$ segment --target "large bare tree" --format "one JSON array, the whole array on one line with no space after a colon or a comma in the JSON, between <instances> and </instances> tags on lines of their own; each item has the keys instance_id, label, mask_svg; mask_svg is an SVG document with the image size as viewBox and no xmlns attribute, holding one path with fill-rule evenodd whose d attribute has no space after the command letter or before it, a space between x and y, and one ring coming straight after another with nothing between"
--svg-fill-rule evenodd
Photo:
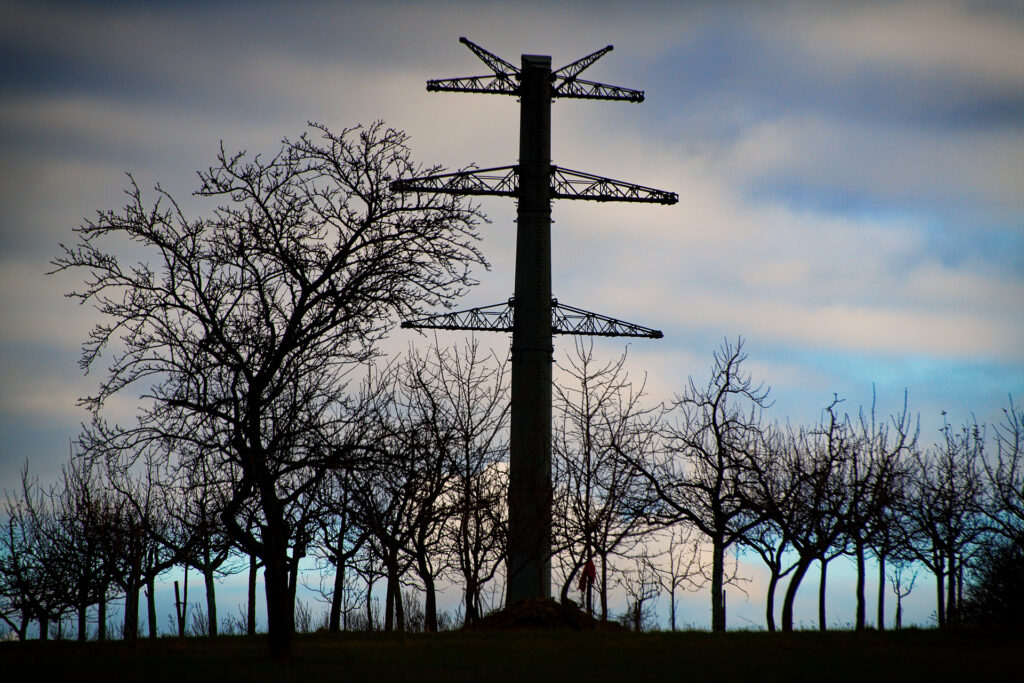
<instances>
[{"instance_id":1,"label":"large bare tree","mask_svg":"<svg viewBox=\"0 0 1024 683\"><path fill-rule=\"evenodd\" d=\"M378 123L334 133L319 124L269 157L221 151L214 165L200 174L199 196L218 204L205 218L189 218L171 196L157 188L157 201L149 202L132 180L123 210L103 212L77 229L79 240L54 261L55 269L83 272L84 287L68 295L96 307L101 318L84 344L81 365L88 370L106 354L109 365L96 394L82 400L98 416L109 399L135 388L142 400L135 425L97 429L104 441L127 450L158 449L173 467L198 468L192 458L203 458L231 484L220 517L232 541L264 563L270 653L287 655L291 640L295 570L312 533L308 515L316 486L352 451L347 437L352 409L346 390L346 372L373 357L377 343L399 315L416 315L450 302L472 283L469 267L486 262L475 246L478 210L457 195L392 194L389 183L399 178L436 172L412 164L405 134ZM124 250L130 246L140 259L130 264ZM253 509L259 514L256 525L246 523Z\"/></svg>"}]
</instances>

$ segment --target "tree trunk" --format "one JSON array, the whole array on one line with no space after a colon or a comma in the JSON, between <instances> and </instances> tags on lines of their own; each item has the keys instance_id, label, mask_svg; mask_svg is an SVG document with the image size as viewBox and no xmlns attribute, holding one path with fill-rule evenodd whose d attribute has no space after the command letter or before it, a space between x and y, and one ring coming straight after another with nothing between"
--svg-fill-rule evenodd
<instances>
[{"instance_id":1,"label":"tree trunk","mask_svg":"<svg viewBox=\"0 0 1024 683\"><path fill-rule=\"evenodd\" d=\"M956 564L956 625L958 626L962 624L961 619L961 608L963 604L964 594L964 562L962 561Z\"/></svg>"},{"instance_id":2,"label":"tree trunk","mask_svg":"<svg viewBox=\"0 0 1024 683\"><path fill-rule=\"evenodd\" d=\"M472 624L476 622L479 617L477 599L478 589L476 585L475 577L471 576L466 576L465 603L465 613L464 620L465 624Z\"/></svg>"},{"instance_id":3,"label":"tree trunk","mask_svg":"<svg viewBox=\"0 0 1024 683\"><path fill-rule=\"evenodd\" d=\"M78 629L77 640L84 643L87 639L87 619L88 603L83 591L80 591L79 595L79 599L77 607L78 625Z\"/></svg>"},{"instance_id":4,"label":"tree trunk","mask_svg":"<svg viewBox=\"0 0 1024 683\"><path fill-rule=\"evenodd\" d=\"M878 558L878 567L879 571L878 578L879 583L878 590L877 627L879 631L885 631L885 596L886 592L885 555L881 553Z\"/></svg>"},{"instance_id":5,"label":"tree trunk","mask_svg":"<svg viewBox=\"0 0 1024 683\"><path fill-rule=\"evenodd\" d=\"M281 560L285 553L276 553L271 550L264 559L265 571L265 582L268 623L268 642L270 655L275 658L284 658L289 655L292 638L294 603L291 598L288 582L288 568Z\"/></svg>"},{"instance_id":6,"label":"tree trunk","mask_svg":"<svg viewBox=\"0 0 1024 683\"><path fill-rule=\"evenodd\" d=\"M601 589L600 593L601 609L601 621L605 623L608 619L608 579L607 554L601 554Z\"/></svg>"},{"instance_id":7,"label":"tree trunk","mask_svg":"<svg viewBox=\"0 0 1024 683\"><path fill-rule=\"evenodd\" d=\"M138 617L139 607L139 594L142 581L141 572L142 554L135 549L131 549L131 567L127 584L125 603L125 610L123 624L124 640L134 645L138 639L139 625Z\"/></svg>"},{"instance_id":8,"label":"tree trunk","mask_svg":"<svg viewBox=\"0 0 1024 683\"><path fill-rule=\"evenodd\" d=\"M394 628L394 615L396 599L397 585L397 570L393 571L389 563L386 590L385 609L384 632L391 632Z\"/></svg>"},{"instance_id":9,"label":"tree trunk","mask_svg":"<svg viewBox=\"0 0 1024 683\"><path fill-rule=\"evenodd\" d=\"M216 637L218 633L218 627L215 589L214 572L207 556L207 563L203 570L206 592L208 631L208 637Z\"/></svg>"},{"instance_id":10,"label":"tree trunk","mask_svg":"<svg viewBox=\"0 0 1024 683\"><path fill-rule=\"evenodd\" d=\"M713 545L712 568L712 583L711 587L712 601L712 632L724 632L726 628L724 611L722 607L722 594L724 579L724 542L721 536L714 536L712 540Z\"/></svg>"},{"instance_id":11,"label":"tree trunk","mask_svg":"<svg viewBox=\"0 0 1024 683\"><path fill-rule=\"evenodd\" d=\"M148 619L147 623L148 629L148 635L150 639L157 639L157 619L155 601L155 578L151 575L146 579L147 615Z\"/></svg>"},{"instance_id":12,"label":"tree trunk","mask_svg":"<svg viewBox=\"0 0 1024 683\"><path fill-rule=\"evenodd\" d=\"M946 622L949 627L954 628L958 625L958 607L956 599L956 585L957 563L954 554L951 553L947 570L947 597Z\"/></svg>"},{"instance_id":13,"label":"tree trunk","mask_svg":"<svg viewBox=\"0 0 1024 683\"><path fill-rule=\"evenodd\" d=\"M944 571L944 559L939 557L934 564L935 568L934 571L936 579L937 603L937 614L938 628L944 628L946 625L946 619L944 589L945 572Z\"/></svg>"},{"instance_id":14,"label":"tree trunk","mask_svg":"<svg viewBox=\"0 0 1024 683\"><path fill-rule=\"evenodd\" d=\"M425 601L424 630L429 633L433 633L437 632L437 615L436 592L434 578L426 564L425 551L422 551L418 560L418 566L420 577L423 582L425 590Z\"/></svg>"},{"instance_id":15,"label":"tree trunk","mask_svg":"<svg viewBox=\"0 0 1024 683\"><path fill-rule=\"evenodd\" d=\"M344 596L344 588L346 565L342 552L343 548L342 536L340 533L336 550L336 567L330 612L329 627L329 632L334 633L340 633L342 604Z\"/></svg>"},{"instance_id":16,"label":"tree trunk","mask_svg":"<svg viewBox=\"0 0 1024 683\"><path fill-rule=\"evenodd\" d=\"M250 554L249 559L248 589L247 620L247 634L251 636L255 634L256 628L256 590L258 567L258 562L255 555Z\"/></svg>"},{"instance_id":17,"label":"tree trunk","mask_svg":"<svg viewBox=\"0 0 1024 683\"><path fill-rule=\"evenodd\" d=\"M367 583L366 606L367 628L367 632L372 632L374 629L372 606L372 590L374 582L373 580L368 578Z\"/></svg>"},{"instance_id":18,"label":"tree trunk","mask_svg":"<svg viewBox=\"0 0 1024 683\"><path fill-rule=\"evenodd\" d=\"M827 631L826 610L826 594L827 572L827 562L823 557L819 561L821 566L821 570L819 586L818 618L819 626L819 631Z\"/></svg>"},{"instance_id":19,"label":"tree trunk","mask_svg":"<svg viewBox=\"0 0 1024 683\"><path fill-rule=\"evenodd\" d=\"M289 624L289 629L294 635L295 631L295 611L298 575L299 554L296 550L294 555L291 559L288 567L287 578L287 585L288 599L291 606L288 613Z\"/></svg>"},{"instance_id":20,"label":"tree trunk","mask_svg":"<svg viewBox=\"0 0 1024 683\"><path fill-rule=\"evenodd\" d=\"M98 632L97 639L102 642L106 640L107 614L107 602L106 598L107 592L107 588L105 585L101 590L98 605Z\"/></svg>"},{"instance_id":21,"label":"tree trunk","mask_svg":"<svg viewBox=\"0 0 1024 683\"><path fill-rule=\"evenodd\" d=\"M864 631L866 627L866 601L865 597L866 573L865 565L864 548L862 543L856 544L856 563L857 569L856 592L856 608L855 631Z\"/></svg>"},{"instance_id":22,"label":"tree trunk","mask_svg":"<svg viewBox=\"0 0 1024 683\"><path fill-rule=\"evenodd\" d=\"M812 561L812 558L805 558L801 557L787 587L787 589L784 599L782 618L784 632L789 632L793 631L793 609L795 598L799 585L802 580Z\"/></svg>"},{"instance_id":23,"label":"tree trunk","mask_svg":"<svg viewBox=\"0 0 1024 683\"><path fill-rule=\"evenodd\" d=\"M776 625L774 617L774 601L777 585L780 579L778 572L773 567L766 593L766 612L765 612L767 628L769 632L776 632Z\"/></svg>"},{"instance_id":24,"label":"tree trunk","mask_svg":"<svg viewBox=\"0 0 1024 683\"><path fill-rule=\"evenodd\" d=\"M569 593L573 586L575 574L575 570L569 574L569 575L563 583L559 592L559 601L563 604L565 604L569 598Z\"/></svg>"},{"instance_id":25,"label":"tree trunk","mask_svg":"<svg viewBox=\"0 0 1024 683\"><path fill-rule=\"evenodd\" d=\"M44 615L38 619L39 625L39 640L44 641L49 640L49 620L48 616Z\"/></svg>"},{"instance_id":26,"label":"tree trunk","mask_svg":"<svg viewBox=\"0 0 1024 683\"><path fill-rule=\"evenodd\" d=\"M186 568L184 579L184 597L181 596L178 581L174 581L175 599L175 612L177 623L178 636L181 640L185 637L187 606L188 573Z\"/></svg>"},{"instance_id":27,"label":"tree trunk","mask_svg":"<svg viewBox=\"0 0 1024 683\"><path fill-rule=\"evenodd\" d=\"M132 644L137 640L139 627L138 621L139 599L139 595L140 589L137 583L137 579L133 579L130 584L131 587L127 590L125 600L125 610L123 622L124 640Z\"/></svg>"},{"instance_id":28,"label":"tree trunk","mask_svg":"<svg viewBox=\"0 0 1024 683\"><path fill-rule=\"evenodd\" d=\"M670 590L670 628L673 633L677 630L676 619L676 609L675 590L674 577Z\"/></svg>"},{"instance_id":29,"label":"tree trunk","mask_svg":"<svg viewBox=\"0 0 1024 683\"><path fill-rule=\"evenodd\" d=\"M401 591L401 587L396 579L396 586L394 598L395 618L395 627L398 632L404 633L406 629L404 606L403 597Z\"/></svg>"}]
</instances>

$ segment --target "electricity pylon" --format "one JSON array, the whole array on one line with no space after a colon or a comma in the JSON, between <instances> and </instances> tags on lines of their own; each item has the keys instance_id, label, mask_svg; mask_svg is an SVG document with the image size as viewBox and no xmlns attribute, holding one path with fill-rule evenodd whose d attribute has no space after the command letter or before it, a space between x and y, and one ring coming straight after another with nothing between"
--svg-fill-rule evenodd
<instances>
[{"instance_id":1,"label":"electricity pylon","mask_svg":"<svg viewBox=\"0 0 1024 683\"><path fill-rule=\"evenodd\" d=\"M552 198L673 204L678 201L677 194L554 166L550 158L551 101L555 98L603 99L642 102L644 92L580 79L579 74L613 48L608 46L552 72L550 56L522 55L520 69L464 38L459 39L491 69L489 75L427 81L427 90L512 95L520 100L520 135L519 164L407 179L391 183L394 191L507 196L518 199L516 260L514 296L505 303L403 322L402 327L512 332L512 372L509 480L509 533L507 551L507 604L526 598L546 598L551 596L551 445L553 334L648 337L661 338L662 332L558 303L551 294L550 224Z\"/></svg>"}]
</instances>

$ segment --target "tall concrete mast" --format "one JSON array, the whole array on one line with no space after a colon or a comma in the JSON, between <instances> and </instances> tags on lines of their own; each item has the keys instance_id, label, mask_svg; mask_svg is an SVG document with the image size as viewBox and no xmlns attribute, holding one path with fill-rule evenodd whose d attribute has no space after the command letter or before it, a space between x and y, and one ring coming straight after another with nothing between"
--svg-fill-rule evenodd
<instances>
[{"instance_id":1,"label":"tall concrete mast","mask_svg":"<svg viewBox=\"0 0 1024 683\"><path fill-rule=\"evenodd\" d=\"M557 97L643 101L643 92L578 79L577 75L613 47L609 46L552 73L550 56L522 55L519 69L464 38L460 39L492 70L493 75L428 81L427 90L517 95L520 102L520 144L518 165L400 180L393 182L393 190L507 196L518 199L515 283L515 295L505 303L403 322L402 327L512 332L512 373L509 482L509 530L507 553L507 604L526 598L546 598L551 596L551 442L553 334L564 334L661 338L661 332L562 304L551 297L551 199L577 199L675 204L676 194L557 167L551 164L551 101Z\"/></svg>"}]
</instances>

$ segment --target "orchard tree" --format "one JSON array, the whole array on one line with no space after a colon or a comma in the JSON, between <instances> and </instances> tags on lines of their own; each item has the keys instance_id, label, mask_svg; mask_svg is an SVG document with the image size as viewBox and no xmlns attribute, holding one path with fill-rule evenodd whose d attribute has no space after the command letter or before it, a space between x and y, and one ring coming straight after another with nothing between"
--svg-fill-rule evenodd
<instances>
[{"instance_id":1,"label":"orchard tree","mask_svg":"<svg viewBox=\"0 0 1024 683\"><path fill-rule=\"evenodd\" d=\"M819 585L819 628L824 628L824 568L844 534L849 500L846 471L851 446L849 424L836 413L834 401L825 411L827 417L814 429L800 429L790 433L787 446L779 455L778 462L781 490L789 491L784 505L769 507L769 514L797 555L797 563L786 590L782 612L782 629L787 632L793 630L793 610L797 591L808 569L816 560L822 564L823 575Z\"/></svg>"},{"instance_id":2,"label":"orchard tree","mask_svg":"<svg viewBox=\"0 0 1024 683\"><path fill-rule=\"evenodd\" d=\"M293 625L294 587L288 584L313 533L311 514L318 484L360 448L349 439L355 407L346 390L348 372L374 357L377 344L399 316L414 316L450 303L471 284L470 266L487 264L475 244L479 210L458 196L426 193L403 195L389 191L392 180L439 171L412 164L405 134L376 123L335 133L317 124L296 140L284 140L279 151L269 158L221 150L214 165L200 174L199 197L217 204L204 218L187 218L180 204L158 187L156 201L148 201L132 179L123 210L101 212L77 230L79 240L54 261L55 271L82 272L85 286L68 296L96 307L101 318L83 345L82 368L95 368L104 356L109 366L96 393L81 402L97 416L93 434L116 449L159 452L168 468L200 471L204 463L221 477L226 488L220 516L230 540L264 564L271 655L288 655ZM99 418L105 403L134 389L142 399L134 425L106 426ZM141 259L129 264L126 246Z\"/></svg>"},{"instance_id":3,"label":"orchard tree","mask_svg":"<svg viewBox=\"0 0 1024 683\"><path fill-rule=\"evenodd\" d=\"M753 464L765 446L765 429L762 423L762 410L769 406L768 389L754 381L741 367L746 357L741 339L734 344L727 342L714 354L711 376L706 386L698 386L691 378L683 393L677 395L666 416L663 430L664 450L662 454L638 466L661 506L661 517L665 522L688 522L708 538L712 549L711 588L713 631L725 631L724 585L726 578L726 552L762 522L760 511L752 504Z\"/></svg>"},{"instance_id":4,"label":"orchard tree","mask_svg":"<svg viewBox=\"0 0 1024 683\"><path fill-rule=\"evenodd\" d=\"M958 625L958 600L962 585L963 567L985 529L982 511L985 494L983 472L984 429L974 422L967 422L958 429L951 426L943 413L944 420L939 443L926 452L915 451L912 463L913 475L908 507L908 513L913 525L912 547L917 560L936 576L937 620L939 628Z\"/></svg>"},{"instance_id":5,"label":"orchard tree","mask_svg":"<svg viewBox=\"0 0 1024 683\"><path fill-rule=\"evenodd\" d=\"M884 542L873 543L876 535L887 536L891 534L892 513L899 503L906 460L916 438L916 432L908 416L905 396L903 411L891 417L891 422L877 420L874 400L869 414L861 410L854 431L854 440L846 473L849 500L846 510L845 538L848 552L854 556L857 572L855 629L862 632L866 627L866 554L871 547L884 548ZM875 554L879 561L879 582L884 586L884 552ZM879 604L879 614L885 607ZM883 627L879 616L879 628ZM878 596L885 595L881 589Z\"/></svg>"},{"instance_id":6,"label":"orchard tree","mask_svg":"<svg viewBox=\"0 0 1024 683\"><path fill-rule=\"evenodd\" d=\"M631 463L651 459L655 430L650 410L642 405L645 387L632 385L625 368L626 354L604 364L594 358L592 345L578 342L562 366L563 376L555 386L553 437L552 449L555 493L555 527L556 545L568 559L560 596L565 600L577 574L588 562L601 561L597 569L601 620L608 620L610 557L627 553L650 527L646 522L647 482ZM588 587L584 598L588 612L592 612L592 598Z\"/></svg>"},{"instance_id":7,"label":"orchard tree","mask_svg":"<svg viewBox=\"0 0 1024 683\"><path fill-rule=\"evenodd\" d=\"M1024 547L1024 414L1015 406L1011 396L1008 408L1004 409L1004 420L995 426L996 453L994 459L983 459L985 475L987 501L985 507L989 520L989 526L1008 543Z\"/></svg>"}]
</instances>

